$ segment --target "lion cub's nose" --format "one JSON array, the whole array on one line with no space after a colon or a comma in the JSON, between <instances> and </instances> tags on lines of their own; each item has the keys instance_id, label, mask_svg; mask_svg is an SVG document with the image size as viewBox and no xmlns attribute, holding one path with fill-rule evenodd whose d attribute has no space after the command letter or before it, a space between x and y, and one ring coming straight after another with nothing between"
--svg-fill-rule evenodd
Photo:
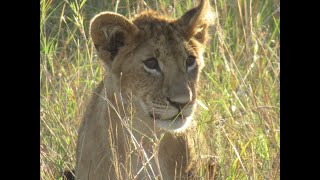
<instances>
[{"instance_id":1,"label":"lion cub's nose","mask_svg":"<svg viewBox=\"0 0 320 180\"><path fill-rule=\"evenodd\" d=\"M173 106L180 110L183 108L191 101L192 97L192 92L190 91L186 91L188 92L176 94L175 96L167 97L167 101Z\"/></svg>"},{"instance_id":2,"label":"lion cub's nose","mask_svg":"<svg viewBox=\"0 0 320 180\"><path fill-rule=\"evenodd\" d=\"M193 96L192 91L188 84L185 80L185 77L178 73L179 74L175 74L175 76L173 79L169 79L166 84L165 88L162 90L165 92L163 92L166 96L166 100L173 106L180 110L186 106L192 99Z\"/></svg>"}]
</instances>

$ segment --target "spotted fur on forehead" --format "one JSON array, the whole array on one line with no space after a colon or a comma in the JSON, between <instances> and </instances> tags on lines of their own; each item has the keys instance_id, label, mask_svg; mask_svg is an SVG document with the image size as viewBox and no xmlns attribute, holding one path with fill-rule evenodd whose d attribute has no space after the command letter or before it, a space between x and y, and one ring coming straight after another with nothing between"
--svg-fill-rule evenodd
<instances>
[{"instance_id":1,"label":"spotted fur on forehead","mask_svg":"<svg viewBox=\"0 0 320 180\"><path fill-rule=\"evenodd\" d=\"M145 35L148 37L152 37L163 31L167 31L171 28L172 24L171 23L175 20L158 14L157 12L153 11L150 10L150 11L143 12L135 17L132 21L140 30L144 31Z\"/></svg>"},{"instance_id":2,"label":"spotted fur on forehead","mask_svg":"<svg viewBox=\"0 0 320 180\"><path fill-rule=\"evenodd\" d=\"M194 54L199 51L203 46L195 40L197 39L192 38L188 40L184 39L184 37L180 33L179 28L174 23L176 19L171 18L160 15L154 11L146 11L136 16L132 21L138 28L142 33L144 35L139 37L142 42L145 42L152 39L155 49L154 54L157 59L160 55L165 56L169 53L168 50L170 50L172 54L180 54L186 52L189 54ZM162 48L166 46L168 48Z\"/></svg>"},{"instance_id":3,"label":"spotted fur on forehead","mask_svg":"<svg viewBox=\"0 0 320 180\"><path fill-rule=\"evenodd\" d=\"M181 42L182 39L171 22L174 20L167 17L164 17L160 15L153 11L148 11L143 13L142 13L135 18L132 22L136 25L143 35L142 37L144 42L151 39L155 42L161 44L161 46L166 46L166 47L171 44Z\"/></svg>"}]
</instances>

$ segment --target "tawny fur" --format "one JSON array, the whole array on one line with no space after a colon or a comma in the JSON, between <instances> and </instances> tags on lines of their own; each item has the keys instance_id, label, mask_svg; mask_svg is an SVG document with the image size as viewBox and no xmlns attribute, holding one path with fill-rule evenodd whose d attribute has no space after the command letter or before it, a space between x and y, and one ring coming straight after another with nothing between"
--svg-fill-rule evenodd
<instances>
[{"instance_id":1,"label":"tawny fur","mask_svg":"<svg viewBox=\"0 0 320 180\"><path fill-rule=\"evenodd\" d=\"M77 148L76 179L86 180L123 179L162 179L167 180L188 178L195 167L197 159L195 153L193 135L195 135L194 126L196 122L192 121L190 125L184 123L191 119L196 106L196 97L199 75L204 64L202 56L208 37L208 29L210 22L207 17L210 12L209 1L201 1L199 6L189 11L179 19L171 19L161 16L154 12L150 11L141 14L130 20L116 13L106 12L96 15L91 22L90 33L100 59L102 60L107 72L103 80L95 90L88 106L79 130ZM151 58L157 58L160 71L149 69L144 65L144 61ZM189 56L194 56L196 65L189 71L186 62ZM181 119L176 120L172 117L180 113ZM149 162L146 158L150 158Z\"/></svg>"}]
</instances>

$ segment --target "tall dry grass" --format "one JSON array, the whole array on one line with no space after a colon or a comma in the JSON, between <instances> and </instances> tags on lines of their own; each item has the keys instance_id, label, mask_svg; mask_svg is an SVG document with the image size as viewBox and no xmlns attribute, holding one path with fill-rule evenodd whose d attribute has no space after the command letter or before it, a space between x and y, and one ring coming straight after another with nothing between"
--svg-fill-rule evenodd
<instances>
[{"instance_id":1,"label":"tall dry grass","mask_svg":"<svg viewBox=\"0 0 320 180\"><path fill-rule=\"evenodd\" d=\"M199 132L205 135L213 152L213 156L217 157L219 179L279 179L280 165L280 43L280 4L279 0L254 1L250 0L212 0L212 5L217 14L218 21L212 30L212 38L208 45L204 56L206 65L202 74L199 98L205 108L199 108L196 117ZM60 175L64 169L73 169L75 164L75 148L77 136L77 131L85 105L94 88L101 79L104 72L98 60L93 46L88 34L88 27L90 19L97 13L103 11L114 11L129 17L146 9L153 9L169 16L178 17L195 5L192 0L107 0L103 1L69 0L59 1L41 0L40 48L40 56L41 110L40 132L41 142L40 147L41 179L61 179Z\"/></svg>"}]
</instances>

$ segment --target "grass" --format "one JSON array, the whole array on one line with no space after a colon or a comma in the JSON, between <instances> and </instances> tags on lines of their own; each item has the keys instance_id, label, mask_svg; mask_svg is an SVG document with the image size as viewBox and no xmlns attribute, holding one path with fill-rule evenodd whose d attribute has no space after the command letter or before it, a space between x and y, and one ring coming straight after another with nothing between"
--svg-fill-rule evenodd
<instances>
[{"instance_id":1,"label":"grass","mask_svg":"<svg viewBox=\"0 0 320 180\"><path fill-rule=\"evenodd\" d=\"M198 97L206 108L198 108L196 118L199 123L199 133L203 133L207 138L213 153L217 158L219 166L219 179L280 179L280 39L280 4L279 0L254 1L250 0L213 0L211 4L217 13L218 21L212 30L212 39L208 44L206 53L204 54L206 65L202 74ZM150 8L167 15L175 17L181 16L187 10L194 6L192 0L122 0L89 1L83 0L67 0L61 1L41 0L40 49L40 81L41 85L40 134L41 139L40 148L40 159L41 179L61 179L60 175L64 169L73 169L75 164L75 149L78 129L85 105L93 89L101 79L104 72L97 57L92 43L88 35L88 27L90 19L97 13L108 10L120 13L128 17Z\"/></svg>"}]
</instances>

